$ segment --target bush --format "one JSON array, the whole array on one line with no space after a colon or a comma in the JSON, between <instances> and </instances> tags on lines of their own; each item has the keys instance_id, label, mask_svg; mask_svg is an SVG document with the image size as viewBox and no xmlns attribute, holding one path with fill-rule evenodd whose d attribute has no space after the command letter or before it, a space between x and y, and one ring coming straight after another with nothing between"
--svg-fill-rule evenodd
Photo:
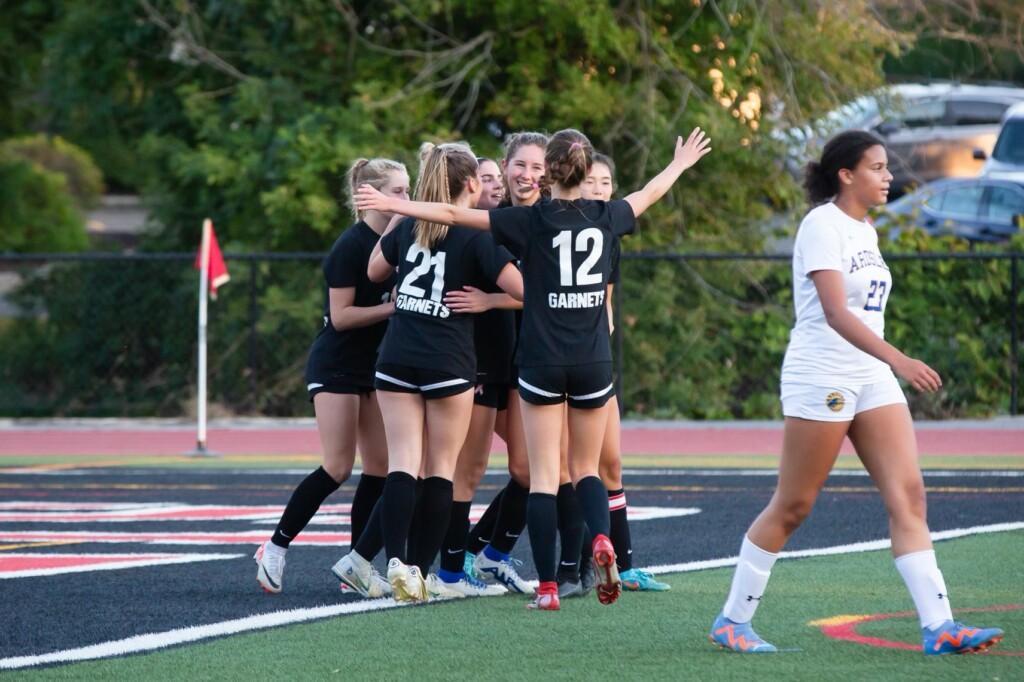
<instances>
[{"instance_id":1,"label":"bush","mask_svg":"<svg viewBox=\"0 0 1024 682\"><path fill-rule=\"evenodd\" d=\"M8 152L0 151L0 252L63 252L84 250L88 242L84 227L84 219L68 191L65 176L49 171L24 160L12 157Z\"/></svg>"},{"instance_id":2,"label":"bush","mask_svg":"<svg viewBox=\"0 0 1024 682\"><path fill-rule=\"evenodd\" d=\"M87 210L97 206L105 190L102 173L86 151L58 136L39 135L11 139L0 144L0 155L29 162L44 170L64 176L66 180L66 191L70 193L80 209Z\"/></svg>"}]
</instances>

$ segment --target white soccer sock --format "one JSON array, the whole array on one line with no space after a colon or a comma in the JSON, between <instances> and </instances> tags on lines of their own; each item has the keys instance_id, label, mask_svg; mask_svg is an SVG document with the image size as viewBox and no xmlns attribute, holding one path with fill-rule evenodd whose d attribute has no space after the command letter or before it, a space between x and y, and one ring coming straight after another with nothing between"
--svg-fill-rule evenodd
<instances>
[{"instance_id":1,"label":"white soccer sock","mask_svg":"<svg viewBox=\"0 0 1024 682\"><path fill-rule=\"evenodd\" d=\"M772 568L779 555L762 550L755 545L745 536L743 540L729 595L723 609L724 616L733 622L745 623L751 620L762 596L769 579Z\"/></svg>"},{"instance_id":2,"label":"white soccer sock","mask_svg":"<svg viewBox=\"0 0 1024 682\"><path fill-rule=\"evenodd\" d=\"M952 620L952 614L944 579L937 565L934 550L925 550L904 555L895 559L895 564L909 590L919 616L921 627L932 629L946 621Z\"/></svg>"}]
</instances>

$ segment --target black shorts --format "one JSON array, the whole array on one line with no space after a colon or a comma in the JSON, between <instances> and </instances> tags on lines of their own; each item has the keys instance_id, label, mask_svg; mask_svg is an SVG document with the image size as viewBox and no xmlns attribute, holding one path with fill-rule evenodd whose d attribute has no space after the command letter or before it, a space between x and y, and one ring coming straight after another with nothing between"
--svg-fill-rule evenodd
<instances>
[{"instance_id":1,"label":"black shorts","mask_svg":"<svg viewBox=\"0 0 1024 682\"><path fill-rule=\"evenodd\" d=\"M508 395L511 388L511 384L502 382L503 383L480 383L476 384L474 392L474 404L486 407L495 408L500 411L508 408Z\"/></svg>"},{"instance_id":2,"label":"black shorts","mask_svg":"<svg viewBox=\"0 0 1024 682\"><path fill-rule=\"evenodd\" d=\"M472 389L476 386L472 381L446 373L434 370L391 364L382 364L377 366L374 385L377 390L385 391L422 394L425 399L436 399L449 397Z\"/></svg>"},{"instance_id":3,"label":"black shorts","mask_svg":"<svg viewBox=\"0 0 1024 682\"><path fill-rule=\"evenodd\" d=\"M602 407L615 394L612 376L612 365L610 361L575 366L519 367L518 387L520 398L529 403L539 405L548 405L559 404L567 401L570 407L582 409L594 409Z\"/></svg>"},{"instance_id":4,"label":"black shorts","mask_svg":"<svg viewBox=\"0 0 1024 682\"><path fill-rule=\"evenodd\" d=\"M319 393L346 394L368 394L374 391L374 377L369 374L336 374L320 382L308 382L307 387L310 402L312 402L315 395Z\"/></svg>"}]
</instances>

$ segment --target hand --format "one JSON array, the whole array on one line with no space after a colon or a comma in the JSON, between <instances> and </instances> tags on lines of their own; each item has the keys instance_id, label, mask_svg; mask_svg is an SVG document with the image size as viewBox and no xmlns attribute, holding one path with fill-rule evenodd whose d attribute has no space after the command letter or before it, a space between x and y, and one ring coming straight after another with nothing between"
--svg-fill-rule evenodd
<instances>
[{"instance_id":1,"label":"hand","mask_svg":"<svg viewBox=\"0 0 1024 682\"><path fill-rule=\"evenodd\" d=\"M478 289L471 286L464 286L462 291L451 291L446 294L442 302L453 311L459 313L479 313L491 309L490 295Z\"/></svg>"},{"instance_id":2,"label":"hand","mask_svg":"<svg viewBox=\"0 0 1024 682\"><path fill-rule=\"evenodd\" d=\"M894 372L906 381L914 388L920 392L936 392L942 385L942 381L939 375L925 363L919 360L904 356L901 360L893 365Z\"/></svg>"},{"instance_id":3,"label":"hand","mask_svg":"<svg viewBox=\"0 0 1024 682\"><path fill-rule=\"evenodd\" d=\"M389 198L368 184L362 184L356 191L353 198L354 206L360 211L374 210L384 212L388 212L389 204Z\"/></svg>"},{"instance_id":4,"label":"hand","mask_svg":"<svg viewBox=\"0 0 1024 682\"><path fill-rule=\"evenodd\" d=\"M695 164L698 160L711 151L710 145L710 138L705 137L704 131L697 127L691 133L684 144L681 136L678 136L674 156L674 162L682 164L682 170L685 170Z\"/></svg>"}]
</instances>

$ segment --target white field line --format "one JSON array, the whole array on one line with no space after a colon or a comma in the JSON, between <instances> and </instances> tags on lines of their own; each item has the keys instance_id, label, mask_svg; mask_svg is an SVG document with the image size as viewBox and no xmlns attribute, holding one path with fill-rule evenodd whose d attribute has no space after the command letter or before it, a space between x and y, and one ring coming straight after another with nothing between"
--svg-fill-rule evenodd
<instances>
[{"instance_id":1,"label":"white field line","mask_svg":"<svg viewBox=\"0 0 1024 682\"><path fill-rule=\"evenodd\" d=\"M76 662L151 651L190 642L343 615L394 608L404 606L389 599L376 599L347 604L284 611L211 624L137 636L121 640L44 654L0 659L0 669L17 669L47 664ZM888 548L890 544L888 539L840 546L781 553L783 558L795 558L858 553ZM1019 530L1024 529L1024 522L1013 522L931 533L936 541L972 535ZM649 567L651 572L660 573L689 572L735 565L736 560L732 558Z\"/></svg>"},{"instance_id":2,"label":"white field line","mask_svg":"<svg viewBox=\"0 0 1024 682\"><path fill-rule=\"evenodd\" d=\"M103 563L92 563L76 566L57 566L50 568L18 570L0 570L0 580L8 579L46 576L82 572L87 572L192 563L228 559L236 559L245 556L236 554L124 554L111 556L99 554L5 554L0 554L0 566L3 559L34 558L62 558L79 559L86 558L111 559Z\"/></svg>"}]
</instances>

